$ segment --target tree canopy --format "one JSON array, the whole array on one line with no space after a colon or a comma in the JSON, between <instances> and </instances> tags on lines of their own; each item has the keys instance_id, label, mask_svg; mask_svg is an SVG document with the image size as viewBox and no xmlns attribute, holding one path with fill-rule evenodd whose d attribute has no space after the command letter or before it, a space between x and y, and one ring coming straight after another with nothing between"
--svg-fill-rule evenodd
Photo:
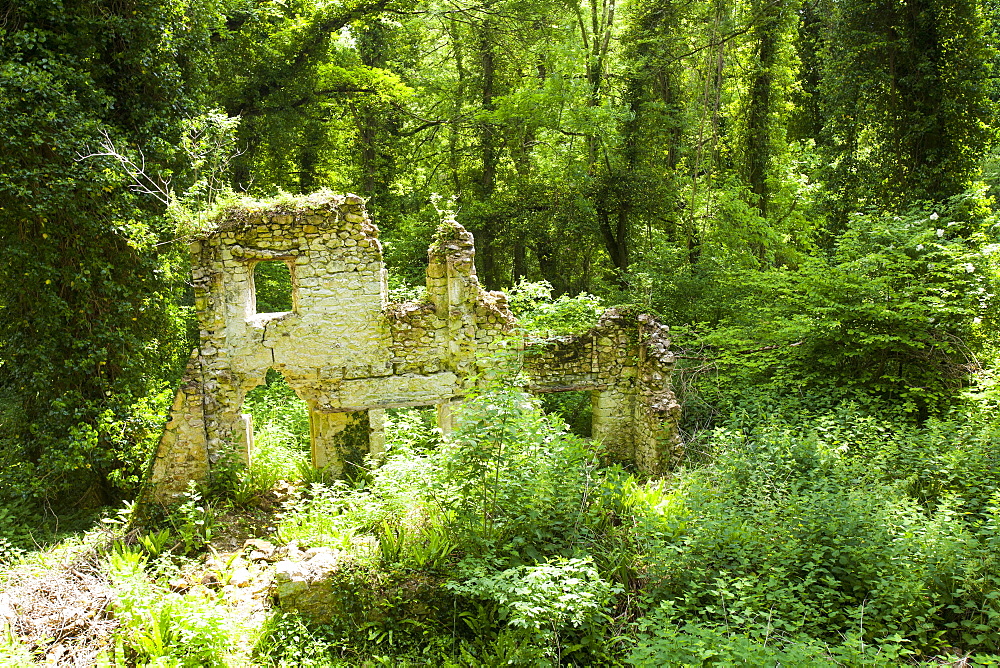
<instances>
[{"instance_id":1,"label":"tree canopy","mask_svg":"<svg viewBox=\"0 0 1000 668\"><path fill-rule=\"evenodd\" d=\"M545 280L558 295L585 291L657 312L678 331L677 343L701 351L725 372L706 398L732 381L861 391L925 416L947 404L992 335L995 150L994 7L974 0L748 0L543 2L539 0L247 0L130 2L29 0L5 8L0 29L0 229L3 235L0 334L3 449L12 481L30 470L44 482L32 494L128 495L140 474L134 458L153 429L149 401L173 380L193 343L183 234L206 209L233 197L329 189L361 193L382 230L395 289L421 282L425 251L441 207L453 209L477 239L479 276L488 289ZM768 352L732 358L730 352L758 347Z\"/></svg>"},{"instance_id":2,"label":"tree canopy","mask_svg":"<svg viewBox=\"0 0 1000 668\"><path fill-rule=\"evenodd\" d=\"M12 0L0 3L0 588L0 664L63 663L140 666L575 665L998 665L1000 660L1000 397L997 390L1000 172L997 2L956 0ZM506 289L519 324L509 343L564 341L592 327L607 305L626 318L649 312L669 326L683 459L667 475L650 477L615 463L587 425L602 398L581 391L530 397L503 358L450 418L447 436L418 408L385 411L385 449L334 483L309 455L315 416L274 368L245 401L256 431L255 456L244 463L220 445L203 488L192 481L173 509L136 507L186 361L204 336L195 321L189 242L234 204L323 190L361 194L380 229L392 300L420 299L434 229L452 216L475 235L477 274L487 289ZM261 622L278 554L330 570L320 595L298 579L278 592L286 608ZM292 270L276 260L253 267L260 313L295 309ZM7 566L64 528L63 519L97 512L103 528L28 561L30 575ZM316 625L298 614L294 596L325 601Z\"/></svg>"}]
</instances>

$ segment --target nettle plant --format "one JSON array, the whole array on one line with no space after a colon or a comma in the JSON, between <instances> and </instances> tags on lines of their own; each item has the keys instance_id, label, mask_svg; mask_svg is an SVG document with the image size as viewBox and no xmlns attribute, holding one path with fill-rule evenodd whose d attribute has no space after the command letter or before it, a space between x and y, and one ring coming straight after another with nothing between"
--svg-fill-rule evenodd
<instances>
[{"instance_id":1,"label":"nettle plant","mask_svg":"<svg viewBox=\"0 0 1000 668\"><path fill-rule=\"evenodd\" d=\"M519 631L526 643L544 649L544 654L560 666L564 654L584 649L599 648L603 639L603 624L609 620L607 611L613 594L620 590L602 579L590 558L555 558L539 565L517 567L490 574L480 567L478 574L461 582L451 582L448 586L452 591L470 598L491 602L497 606L498 620Z\"/></svg>"},{"instance_id":2,"label":"nettle plant","mask_svg":"<svg viewBox=\"0 0 1000 668\"><path fill-rule=\"evenodd\" d=\"M552 554L571 555L585 525L588 491L596 484L593 479L597 460L582 439L565 431L542 412L538 402L518 388L496 387L466 403L456 419L456 429L434 458L437 479L430 493L468 554L501 556L509 562L539 561Z\"/></svg>"}]
</instances>

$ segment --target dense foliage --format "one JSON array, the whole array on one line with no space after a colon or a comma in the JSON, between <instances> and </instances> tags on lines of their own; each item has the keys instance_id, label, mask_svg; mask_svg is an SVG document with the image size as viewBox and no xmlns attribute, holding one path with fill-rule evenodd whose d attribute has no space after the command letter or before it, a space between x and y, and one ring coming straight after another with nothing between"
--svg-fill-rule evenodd
<instances>
[{"instance_id":1,"label":"dense foliage","mask_svg":"<svg viewBox=\"0 0 1000 668\"><path fill-rule=\"evenodd\" d=\"M354 483L306 481L287 487L269 539L290 549L330 547L339 556L338 583L357 592L343 608L332 609L324 626L276 609L262 626L259 614L241 609L250 549L192 559L223 530L218 516L272 496L277 476L295 480L281 456L260 460L211 501L193 488L163 522L100 547L98 563L115 590L116 641L102 655L112 665L199 665L350 666L378 656L401 665L775 665L856 666L940 665L934 655L986 666L1000 661L1000 477L995 444L1000 425L996 392L970 398L965 407L919 426L904 426L851 404L810 416L734 416L705 439L712 458L664 479L643 481L617 467L598 467L599 449L566 431L522 392L502 382L461 408L453 438L442 439L419 410L398 410L389 415L387 458ZM275 436L291 456L304 454L299 407L277 377L253 399L266 454L274 454ZM25 646L0 636L0 659L26 656Z\"/></svg>"},{"instance_id":2,"label":"dense foliage","mask_svg":"<svg viewBox=\"0 0 1000 668\"><path fill-rule=\"evenodd\" d=\"M0 6L0 559L10 561L98 507L136 497L180 371L196 339L187 283L187 236L231 199L330 189L360 193L381 229L394 297L420 296L428 242L444 208L476 235L478 276L487 288L507 288L526 337L570 336L591 326L607 304L653 312L672 328L687 457L669 477L647 481L600 465L600 445L588 442L589 395L553 395L536 405L510 376L467 404L450 439L433 430L425 413L401 411L389 416L390 454L344 485L309 465L308 411L276 372L248 397L259 448L249 467L223 461L211 489L190 489L179 509L119 541L98 568L117 590L121 629L106 661L123 665L336 665L386 655L440 664L891 665L949 652L999 662L1000 595L996 367L1000 150L996 143L998 8L978 0L609 0L553 3L540 0L79 0L25 0ZM355 550L358 579L397 593L378 624L317 628L292 615L276 616L261 629L240 625L219 599L167 593L164 584L212 541L215 511L277 504L274 540ZM290 310L287 266L273 261L256 267L258 311ZM435 590L428 615L414 618L398 593L417 585ZM24 662L26 650L0 625L0 662ZM255 649L235 636L260 632Z\"/></svg>"},{"instance_id":3,"label":"dense foliage","mask_svg":"<svg viewBox=\"0 0 1000 668\"><path fill-rule=\"evenodd\" d=\"M137 197L107 161L87 158L105 141L128 146L129 153L142 151L152 166L184 172L173 147L180 134L179 121L199 108L189 84L207 39L202 20L181 3L155 2L133 8L119 3L84 2L66 8L60 3L41 0L6 6L0 33L0 216L0 279L4 286L0 296L0 415L4 489L71 502L99 502L135 493L149 445L146 433L157 429L161 382L175 377L178 358L184 359L183 263L168 240L174 235L156 202Z\"/></svg>"},{"instance_id":4,"label":"dense foliage","mask_svg":"<svg viewBox=\"0 0 1000 668\"><path fill-rule=\"evenodd\" d=\"M439 203L447 201L477 238L479 276L489 289L544 279L558 296L584 291L653 309L673 325L689 326L684 345L702 349L726 382L819 388L901 403L921 419L947 405L991 331L993 193L974 183L983 165L992 184L993 82L993 7L970 0L895 5L883 2L605 2L582 4L363 1L346 3L164 0L139 7L97 0L70 5L34 0L9 7L0 26L3 263L0 325L3 456L19 494L88 502L134 494L153 425L147 416L164 381L174 379L190 345L182 233L198 226L202 210L238 193L307 192L322 186L362 193L383 230L396 284L419 283ZM731 354L754 348L770 352L738 359L734 378Z\"/></svg>"},{"instance_id":5,"label":"dense foliage","mask_svg":"<svg viewBox=\"0 0 1000 668\"><path fill-rule=\"evenodd\" d=\"M379 552L369 555L380 570L444 575L453 597L428 605L456 606L464 625L456 631L447 608L410 621L387 616L369 637L383 639L370 646L352 637L349 626L315 629L308 643L363 656L377 647L391 647L403 657L429 652L440 661L478 664L495 655L525 666L557 660L579 664L694 665L787 662L793 665L893 665L949 647L975 650L986 665L1000 649L1000 567L997 558L1000 481L995 440L1000 424L993 392L922 426L902 426L851 403L815 415L735 415L704 439L712 458L665 479L642 482L620 469L595 467L595 453L538 411L525 394L500 386L464 406L455 435L439 446L417 414L398 415L388 459L361 488L315 486L290 505L278 532L281 539L346 548L368 532L378 537ZM281 649L273 647L288 660L307 649L301 644Z\"/></svg>"}]
</instances>

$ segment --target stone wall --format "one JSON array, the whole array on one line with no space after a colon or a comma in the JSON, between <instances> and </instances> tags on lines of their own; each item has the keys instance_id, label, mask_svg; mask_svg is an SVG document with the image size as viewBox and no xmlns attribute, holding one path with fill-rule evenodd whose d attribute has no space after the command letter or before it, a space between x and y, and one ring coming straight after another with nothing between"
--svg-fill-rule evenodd
<instances>
[{"instance_id":1,"label":"stone wall","mask_svg":"<svg viewBox=\"0 0 1000 668\"><path fill-rule=\"evenodd\" d=\"M232 209L211 232L192 243L193 277L201 345L193 352L153 463L152 499L165 503L184 490L189 480L206 481L215 463L233 448L247 462L252 455L252 424L240 410L247 392L262 383L269 367L279 371L309 407L314 464L339 474L367 453L383 449L382 410L389 407L437 405L442 426L448 427L450 402L465 396L482 360L500 349L516 324L502 292L483 292L475 274L473 236L453 219L443 222L428 253L426 301L391 305L387 300L385 269L376 227L369 220L360 197L320 194L262 209ZM569 340L529 347L524 353L525 368L533 379L530 389L541 392L586 389L594 392L594 436L603 440L616 458L634 462L643 470L656 473L668 465L678 449L675 427L677 408L669 388L670 357L664 327L647 317L634 318L610 311L594 331ZM285 261L292 276L291 312L257 313L253 268L261 261Z\"/></svg>"},{"instance_id":2,"label":"stone wall","mask_svg":"<svg viewBox=\"0 0 1000 668\"><path fill-rule=\"evenodd\" d=\"M669 351L668 328L647 315L631 315L610 308L604 314L595 328L583 334L530 345L524 351L524 372L532 379L528 389L535 393L590 390L592 403L592 437L605 444L608 455L619 461L635 463L639 469L648 472L660 472L673 465L680 454L680 443L676 429L680 408L670 388L670 374L675 360Z\"/></svg>"}]
</instances>

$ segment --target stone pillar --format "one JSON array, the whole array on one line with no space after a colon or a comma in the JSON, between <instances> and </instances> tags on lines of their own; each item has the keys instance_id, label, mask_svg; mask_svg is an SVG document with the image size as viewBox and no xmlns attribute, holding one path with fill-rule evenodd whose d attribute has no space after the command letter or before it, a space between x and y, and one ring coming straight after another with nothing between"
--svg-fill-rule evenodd
<instances>
[{"instance_id":1,"label":"stone pillar","mask_svg":"<svg viewBox=\"0 0 1000 668\"><path fill-rule=\"evenodd\" d=\"M252 415L244 413L239 416L242 428L235 435L234 441L237 454L244 465L250 466L252 458L254 443L254 435Z\"/></svg>"},{"instance_id":2,"label":"stone pillar","mask_svg":"<svg viewBox=\"0 0 1000 668\"><path fill-rule=\"evenodd\" d=\"M355 474L358 467L363 466L365 457L370 453L377 454L384 452L384 411L326 412L310 410L310 428L313 465L318 469L325 469L333 477L349 477Z\"/></svg>"},{"instance_id":3,"label":"stone pillar","mask_svg":"<svg viewBox=\"0 0 1000 668\"><path fill-rule=\"evenodd\" d=\"M444 351L446 368L462 376L475 372L475 354L477 325L476 307L480 292L474 261L475 252L473 236L452 217L443 221L436 231L435 240L428 250L427 288L429 300L434 304L436 317L442 322L447 334Z\"/></svg>"},{"instance_id":4,"label":"stone pillar","mask_svg":"<svg viewBox=\"0 0 1000 668\"><path fill-rule=\"evenodd\" d=\"M642 344L640 349L636 399L633 420L635 450L634 454L635 462L641 471L656 474L663 473L680 461L683 455L683 445L678 432L681 408L672 390L670 378L675 359L669 348L669 328L648 315L640 315L639 320L639 331Z\"/></svg>"},{"instance_id":5,"label":"stone pillar","mask_svg":"<svg viewBox=\"0 0 1000 668\"><path fill-rule=\"evenodd\" d=\"M382 459L385 454L385 411L380 409L372 409L367 411L369 420L369 454L374 458Z\"/></svg>"},{"instance_id":6,"label":"stone pillar","mask_svg":"<svg viewBox=\"0 0 1000 668\"><path fill-rule=\"evenodd\" d=\"M636 410L634 418L634 460L639 470L651 474L661 474L681 460L683 450L676 426L680 416L680 407L672 396L658 403L655 398L644 399L636 402Z\"/></svg>"},{"instance_id":7,"label":"stone pillar","mask_svg":"<svg viewBox=\"0 0 1000 668\"><path fill-rule=\"evenodd\" d=\"M312 463L315 468L328 470L334 476L341 476L343 469L343 461L339 446L339 437L346 428L349 413L327 413L310 410L310 432Z\"/></svg>"},{"instance_id":8,"label":"stone pillar","mask_svg":"<svg viewBox=\"0 0 1000 668\"><path fill-rule=\"evenodd\" d=\"M444 435L450 434L453 430L453 410L450 401L436 405L436 419L437 425Z\"/></svg>"},{"instance_id":9,"label":"stone pillar","mask_svg":"<svg viewBox=\"0 0 1000 668\"><path fill-rule=\"evenodd\" d=\"M205 430L207 441L209 462L213 465L231 452L233 447L243 461L249 462L249 449L252 443L252 429L248 425L241 408L244 392L235 386L222 387L221 384L210 381L205 383L206 396L204 402Z\"/></svg>"},{"instance_id":10,"label":"stone pillar","mask_svg":"<svg viewBox=\"0 0 1000 668\"><path fill-rule=\"evenodd\" d=\"M617 461L626 462L633 462L634 450L634 440L632 410L634 399L632 394L624 392L621 387L613 387L592 392L592 438L602 443L611 457Z\"/></svg>"}]
</instances>

